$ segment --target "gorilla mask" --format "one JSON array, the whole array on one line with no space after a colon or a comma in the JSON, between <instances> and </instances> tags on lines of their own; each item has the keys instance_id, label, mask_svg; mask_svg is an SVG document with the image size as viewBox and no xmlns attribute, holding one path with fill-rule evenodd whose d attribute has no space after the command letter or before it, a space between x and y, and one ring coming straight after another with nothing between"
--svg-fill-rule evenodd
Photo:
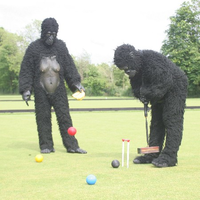
<instances>
[{"instance_id":1,"label":"gorilla mask","mask_svg":"<svg viewBox=\"0 0 200 200\"><path fill-rule=\"evenodd\" d=\"M115 50L114 59L114 63L120 70L124 70L125 72L129 77L129 78L133 78L139 71L141 67L141 61L140 54L138 51L137 52L133 46L126 44L124 44L120 46Z\"/></svg>"},{"instance_id":2,"label":"gorilla mask","mask_svg":"<svg viewBox=\"0 0 200 200\"><path fill-rule=\"evenodd\" d=\"M42 23L41 28L42 32L41 30L41 38L44 43L48 46L54 45L53 44L55 41L57 34L59 25L58 25L57 21L53 18L46 18Z\"/></svg>"}]
</instances>

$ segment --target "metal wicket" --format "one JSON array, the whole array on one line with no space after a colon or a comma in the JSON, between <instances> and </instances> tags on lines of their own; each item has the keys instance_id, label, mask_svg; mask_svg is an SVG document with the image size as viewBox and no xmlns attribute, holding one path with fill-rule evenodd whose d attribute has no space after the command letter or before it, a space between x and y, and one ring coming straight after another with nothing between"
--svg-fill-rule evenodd
<instances>
[{"instance_id":1,"label":"metal wicket","mask_svg":"<svg viewBox=\"0 0 200 200\"><path fill-rule=\"evenodd\" d=\"M130 140L128 139L122 139L122 167L124 167L124 142L127 142L127 168L129 168L129 147L130 145L129 144Z\"/></svg>"}]
</instances>

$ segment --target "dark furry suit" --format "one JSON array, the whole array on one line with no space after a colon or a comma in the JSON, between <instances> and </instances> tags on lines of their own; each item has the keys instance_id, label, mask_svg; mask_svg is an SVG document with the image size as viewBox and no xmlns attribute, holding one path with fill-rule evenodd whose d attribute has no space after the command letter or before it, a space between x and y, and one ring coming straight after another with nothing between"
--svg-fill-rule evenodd
<instances>
[{"instance_id":1,"label":"dark furry suit","mask_svg":"<svg viewBox=\"0 0 200 200\"><path fill-rule=\"evenodd\" d=\"M51 113L51 107L53 107L55 111L60 131L62 137L63 143L67 150L71 153L87 153L85 152L75 152L79 147L77 140L74 136L69 136L67 132L69 127L73 126L71 118L69 112L69 108L65 85L64 81L66 81L70 89L74 92L76 89L75 84L80 82L80 75L79 75L72 59L65 44L62 40L55 38L53 45L46 45L44 41L44 36L48 30L58 32L58 25L54 18L49 18L43 23L43 27L42 31L41 38L31 43L27 49L22 62L21 67L19 78L19 90L21 94L28 90L32 92L34 88L35 102L35 109L37 126L38 128L40 149L44 151L43 153L47 153L54 152L54 146L52 136ZM48 94L41 85L40 82L41 71L40 68L40 62L43 57L51 57L56 55L56 59L60 66L59 76L60 82L58 86L53 94Z\"/></svg>"},{"instance_id":2,"label":"dark furry suit","mask_svg":"<svg viewBox=\"0 0 200 200\"><path fill-rule=\"evenodd\" d=\"M140 156L134 159L134 164L151 163L158 167L162 167L175 166L177 163L177 153L181 144L183 127L183 118L187 93L187 78L183 71L173 63L169 59L157 52L150 50L136 51L133 46L124 44L118 47L115 51L114 62L118 68L124 70L129 76L134 96L138 98L143 102L150 102L151 105L152 117L150 129L150 133L149 146L160 146L160 153L156 154L147 154L143 156ZM163 147L165 136L166 138L165 146Z\"/></svg>"}]
</instances>

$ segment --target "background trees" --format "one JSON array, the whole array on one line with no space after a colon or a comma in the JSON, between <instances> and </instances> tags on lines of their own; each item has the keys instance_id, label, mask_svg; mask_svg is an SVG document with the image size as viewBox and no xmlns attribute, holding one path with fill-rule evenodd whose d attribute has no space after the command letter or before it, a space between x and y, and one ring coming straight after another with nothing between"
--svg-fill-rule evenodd
<instances>
[{"instance_id":1,"label":"background trees","mask_svg":"<svg viewBox=\"0 0 200 200\"><path fill-rule=\"evenodd\" d=\"M29 24L25 26L24 30L21 31L19 35L20 35L20 39L21 39L20 43L20 47L22 52L26 52L25 51L29 44L39 38L40 38L41 29L41 25L42 21L38 20L35 20L33 21Z\"/></svg>"},{"instance_id":2,"label":"background trees","mask_svg":"<svg viewBox=\"0 0 200 200\"><path fill-rule=\"evenodd\" d=\"M18 93L18 76L22 59L26 49L29 44L33 41L40 37L40 33L41 21L36 20L29 24L25 28L19 35L10 33L2 28L0 28L0 93L5 94L9 94ZM91 63L90 56L87 52L83 52L79 57L73 57L76 66L81 76L82 82L87 92L87 96L120 96L128 93L126 91L130 86L127 76L123 72L119 70L113 65L109 65L105 63L100 64L96 65ZM68 92L71 91L67 88Z\"/></svg>"},{"instance_id":3,"label":"background trees","mask_svg":"<svg viewBox=\"0 0 200 200\"><path fill-rule=\"evenodd\" d=\"M29 44L40 36L40 29L41 21L36 20L32 23L28 24L20 35L14 34L7 31L2 28L0 28L0 93L7 94L9 94L18 93L18 76L22 59L25 51L26 49Z\"/></svg>"},{"instance_id":4,"label":"background trees","mask_svg":"<svg viewBox=\"0 0 200 200\"><path fill-rule=\"evenodd\" d=\"M18 41L20 41L19 36L16 35L8 32L2 28L0 28L0 84L1 92L4 93L8 93L12 94L17 92L18 86L18 76L20 65L22 58L22 53L19 49L19 45Z\"/></svg>"},{"instance_id":5,"label":"background trees","mask_svg":"<svg viewBox=\"0 0 200 200\"><path fill-rule=\"evenodd\" d=\"M170 17L171 23L168 30L166 30L167 37L164 41L161 50L161 52L165 55L184 70L187 76L188 76L189 84L188 92L190 96L196 96L200 95L200 40L199 42L200 36L200 0L192 0L191 3L187 2L183 3L180 9L177 10L175 16Z\"/></svg>"},{"instance_id":6,"label":"background trees","mask_svg":"<svg viewBox=\"0 0 200 200\"><path fill-rule=\"evenodd\" d=\"M88 54L84 52L80 57L74 58L75 64L81 76L82 80L82 82L87 92L87 96L120 96L124 95L127 96L128 92L126 92L127 90L130 86L128 78L123 71L118 70L114 65L109 65L105 63L100 63L102 64L95 65L90 62L90 58Z\"/></svg>"},{"instance_id":7,"label":"background trees","mask_svg":"<svg viewBox=\"0 0 200 200\"><path fill-rule=\"evenodd\" d=\"M161 53L165 55L181 68L183 69L188 77L189 83L188 92L189 96L200 96L200 0L191 0L191 2L184 2L181 6L175 13L175 15L170 17L170 22L169 27L166 31L166 37L161 48ZM23 57L25 50L30 43L40 37L40 33L41 21L36 20L29 23L19 35L10 33L2 28L0 28L0 93L4 93L9 94L18 93L18 75L20 68L21 61ZM95 65L91 63L90 56L87 52L83 52L79 57L73 57L78 70L81 76L83 84L87 92L87 96L132 96L131 89L128 78L123 71L121 71L112 64L103 63Z\"/></svg>"}]
</instances>

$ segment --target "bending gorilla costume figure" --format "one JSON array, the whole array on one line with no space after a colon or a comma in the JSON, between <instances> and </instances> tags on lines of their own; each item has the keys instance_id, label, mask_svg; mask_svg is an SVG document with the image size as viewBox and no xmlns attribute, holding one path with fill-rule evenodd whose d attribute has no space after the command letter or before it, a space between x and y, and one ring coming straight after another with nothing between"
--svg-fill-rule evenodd
<instances>
[{"instance_id":1,"label":"bending gorilla costume figure","mask_svg":"<svg viewBox=\"0 0 200 200\"><path fill-rule=\"evenodd\" d=\"M141 102L151 104L152 117L150 131L149 146L159 146L160 150L160 153L145 154L145 155L136 157L133 162L136 164L151 163L157 167L166 167L175 166L177 163L177 155L182 138L183 124L183 118L187 93L187 78L183 71L167 58L159 53L149 50L137 51L132 45L124 44L115 49L114 60L115 65L120 69L125 71L125 73L129 75L130 83L135 97L140 99ZM166 135L165 147L163 147L165 136Z\"/></svg>"},{"instance_id":2,"label":"bending gorilla costume figure","mask_svg":"<svg viewBox=\"0 0 200 200\"><path fill-rule=\"evenodd\" d=\"M51 111L51 107L53 106L55 111L63 143L68 153L88 153L84 150L79 148L78 141L74 136L70 136L67 132L68 128L72 126L72 121L69 112L69 107L64 80L66 81L69 87L72 92L84 90L83 86L81 84L81 79L79 74L65 44L62 40L57 39L58 24L54 18L47 18L42 23L41 38L31 43L27 49L22 62L19 77L19 91L22 95L23 99L27 102L30 98L33 89L34 89L35 103L35 108L37 127L39 138L39 142L41 153L50 153L55 151L52 136Z\"/></svg>"}]
</instances>

